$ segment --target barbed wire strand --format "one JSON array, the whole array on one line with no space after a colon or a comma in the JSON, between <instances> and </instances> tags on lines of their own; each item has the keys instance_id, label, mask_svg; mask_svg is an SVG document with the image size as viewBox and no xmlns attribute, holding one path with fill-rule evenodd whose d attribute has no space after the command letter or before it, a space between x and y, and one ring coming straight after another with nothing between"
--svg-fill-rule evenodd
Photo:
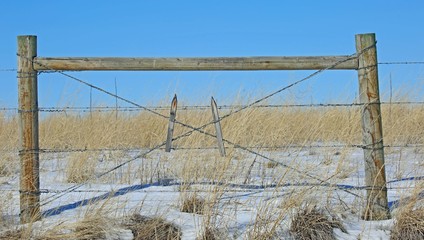
<instances>
[{"instance_id":1,"label":"barbed wire strand","mask_svg":"<svg viewBox=\"0 0 424 240\"><path fill-rule=\"evenodd\" d=\"M144 151L148 148L144 147L123 147L119 148L70 148L66 149L58 148L41 148L37 150L26 150L29 152L43 154L72 153L79 152L115 152L119 151L126 152L137 152ZM266 150L267 149L271 150L284 149L303 149L326 148L358 148L363 149L367 147L362 144L347 144L305 145L301 145L290 144L286 145L265 145L243 146L250 149ZM382 146L385 148L420 148L424 147L424 143L417 143L415 144L386 144ZM171 149L175 151L182 150L215 150L219 148L216 146L210 146L188 147L181 147L175 146ZM15 153L20 150L16 149L0 149L0 152ZM225 146L226 150L227 149L237 148L237 146ZM163 147L158 147L162 150L166 148Z\"/></svg>"},{"instance_id":2,"label":"barbed wire strand","mask_svg":"<svg viewBox=\"0 0 424 240\"><path fill-rule=\"evenodd\" d=\"M79 152L119 152L117 151L126 152L137 152L144 151L147 149L144 147L123 147L119 148L69 148L65 149L59 148L41 148L37 150L27 150L26 152L45 154L72 153ZM366 148L361 144L344 144L322 145L294 145L291 144L287 145L266 145L244 146L250 149L266 150L289 149L303 149L326 148L359 148L361 149ZM210 146L188 147L183 147L175 146L171 149L175 151L190 150L215 150L219 148L216 146ZM424 147L424 144L387 144L382 147L389 148L419 148ZM0 152L11 153L15 153L19 151L19 149L0 149ZM230 147L229 146L225 146L226 149L238 148L234 146ZM163 147L158 147L162 150L166 148Z\"/></svg>"},{"instance_id":3,"label":"barbed wire strand","mask_svg":"<svg viewBox=\"0 0 424 240\"><path fill-rule=\"evenodd\" d=\"M16 72L17 70L18 69L10 68L2 68L4 69L0 69L0 72Z\"/></svg>"},{"instance_id":4,"label":"barbed wire strand","mask_svg":"<svg viewBox=\"0 0 424 240\"><path fill-rule=\"evenodd\" d=\"M413 65L424 64L424 61L396 61L398 62L394 61L396 62L378 62L379 65Z\"/></svg>"},{"instance_id":5,"label":"barbed wire strand","mask_svg":"<svg viewBox=\"0 0 424 240\"><path fill-rule=\"evenodd\" d=\"M98 107L40 107L38 112L112 112L116 111L123 112L136 112L143 111L144 109L140 107L128 107L100 106ZM251 106L251 108L282 108L311 107L311 108L318 107L316 108L325 107L344 107L365 106L368 104L364 103L317 103L315 104L275 104L261 105ZM402 101L398 102L380 102L381 105L424 105L424 102L420 101ZM184 110L188 111L191 110L209 110L211 106L203 105L191 105L183 106L178 108L179 111ZM241 108L247 105L222 105L217 108L223 110L230 110L236 108ZM171 108L167 106L152 106L154 107L147 107L152 110L168 110ZM0 108L0 111L14 111L18 112L18 107L10 108Z\"/></svg>"},{"instance_id":6,"label":"barbed wire strand","mask_svg":"<svg viewBox=\"0 0 424 240\"><path fill-rule=\"evenodd\" d=\"M153 186L178 186L182 184L187 185L195 186L196 185L202 186L203 185L215 185L228 186L232 188L225 192L253 192L259 190L262 192L266 192L270 189L274 188L289 187L299 187L303 186L308 187L313 186L329 188L333 188L332 184L319 184L307 182L291 182L282 184L274 183L264 185L250 184L244 184L224 182L209 181L203 182L189 182L191 183L184 182L184 183L176 181L175 180L171 183L165 184L158 182L146 185ZM399 179L395 179L388 182L387 190L410 189L416 188L414 186L391 186L396 185L399 181ZM351 189L358 190L363 190L372 189L375 187L369 186L357 186L346 184L336 184L341 188ZM108 190L102 189L97 189L89 188L91 189L76 190L72 192L115 192L121 189L112 189ZM150 190L136 189L139 191L156 193L167 192L175 192L175 190L171 190L157 189ZM45 194L50 193L61 193L65 190L49 189L40 189L40 192ZM410 179L401 179L401 181L424 180L423 176L419 177L413 177ZM187 191L198 192L209 192L205 189L200 189L192 190L188 189ZM9 189L5 191L15 191L17 190Z\"/></svg>"},{"instance_id":7,"label":"barbed wire strand","mask_svg":"<svg viewBox=\"0 0 424 240\"><path fill-rule=\"evenodd\" d=\"M364 52L375 46L376 43L364 49L358 54L351 55L345 59L337 62L329 67L319 70L311 74L306 77L261 98L235 111L223 116L221 120L230 116L259 103L281 92L294 86L315 76L344 62L357 57ZM56 71L59 73L106 94L114 97L117 99L142 108L147 111L158 116L168 119L168 117L164 115L133 102L94 85L86 82L73 76L60 71ZM273 161L282 166L292 170L300 174L323 183L327 181L319 179L319 178L308 173L303 172L297 169L274 160L264 155L224 139L222 140L226 143L232 145L256 155L268 160ZM175 138L174 140L185 137L196 131L212 137L217 137L214 135L206 132L201 129L211 124L215 124L215 120L198 128L189 125L178 121L174 121L178 124L191 129L190 131ZM140 158L157 149L164 146L167 143L165 142L136 157L116 166L108 171L95 176L95 178L99 178L139 158ZM84 185L91 179L88 179L87 181L69 188L65 193L55 197L46 202L43 203L43 205L47 204ZM344 191L355 196L360 197L358 194L342 189ZM33 59L28 59L36 64L41 65L33 61Z\"/></svg>"},{"instance_id":8,"label":"barbed wire strand","mask_svg":"<svg viewBox=\"0 0 424 240\"><path fill-rule=\"evenodd\" d=\"M84 112L93 111L100 111L98 112L107 111L140 111L144 109L136 107L86 107L70 107L60 108L50 107L48 108L39 108L40 112L55 112L78 111ZM369 104L364 103L327 103L329 104L321 103L316 104L275 104L261 105L251 106L251 108L285 108L308 107L344 107L365 106ZM410 101L406 102L402 101L403 102L380 102L381 105L424 105L424 102L416 101ZM195 106L187 106L179 107L178 110L209 110L210 106L199 106L193 105ZM230 110L236 108L242 108L248 105L223 105L218 107L218 109L225 110ZM163 106L156 106L154 107L149 107L149 109L156 110L169 110L171 107Z\"/></svg>"}]
</instances>

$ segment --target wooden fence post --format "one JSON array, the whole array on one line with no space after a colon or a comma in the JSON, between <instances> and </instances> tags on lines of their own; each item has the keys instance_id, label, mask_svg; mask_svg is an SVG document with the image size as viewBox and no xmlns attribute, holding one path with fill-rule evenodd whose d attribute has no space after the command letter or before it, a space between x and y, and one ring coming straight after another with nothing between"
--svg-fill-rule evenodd
<instances>
[{"instance_id":1,"label":"wooden fence post","mask_svg":"<svg viewBox=\"0 0 424 240\"><path fill-rule=\"evenodd\" d=\"M358 55L358 61L359 97L360 103L364 104L362 111L362 129L364 149L365 171L365 183L367 187L366 194L367 202L363 214L363 219L368 220L375 220L390 219L390 213L388 205L386 182L385 169L381 111L379 92L376 43L375 34L358 34L356 37L356 47Z\"/></svg>"},{"instance_id":2,"label":"wooden fence post","mask_svg":"<svg viewBox=\"0 0 424 240\"><path fill-rule=\"evenodd\" d=\"M36 221L41 218L40 211L39 167L39 158L38 119L37 72L33 67L32 59L37 55L37 36L18 36L18 71L17 75L18 81L18 95L19 117L18 126L19 132L20 148L19 150L21 170L20 181L20 219L21 223L26 223Z\"/></svg>"},{"instance_id":3,"label":"wooden fence post","mask_svg":"<svg viewBox=\"0 0 424 240\"><path fill-rule=\"evenodd\" d=\"M177 106L177 97L175 94L171 104L170 115L169 123L168 128L166 144L165 150L166 152L170 152L172 147L172 142L174 127L175 120L176 116Z\"/></svg>"},{"instance_id":4,"label":"wooden fence post","mask_svg":"<svg viewBox=\"0 0 424 240\"><path fill-rule=\"evenodd\" d=\"M211 104L213 119L216 131L217 140L218 146L220 153L221 156L224 157L226 156L225 148L224 147L222 131L220 121L218 110L216 102L212 96L211 100Z\"/></svg>"}]
</instances>

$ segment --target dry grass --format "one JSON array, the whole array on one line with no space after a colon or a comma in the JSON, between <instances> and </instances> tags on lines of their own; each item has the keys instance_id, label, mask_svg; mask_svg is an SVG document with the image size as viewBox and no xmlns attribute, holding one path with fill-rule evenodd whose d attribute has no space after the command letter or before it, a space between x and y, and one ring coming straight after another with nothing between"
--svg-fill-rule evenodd
<instances>
[{"instance_id":1,"label":"dry grass","mask_svg":"<svg viewBox=\"0 0 424 240\"><path fill-rule=\"evenodd\" d=\"M14 229L12 230L7 230L1 233L0 234L0 239L7 240L16 240L27 239L31 236L24 231L20 229Z\"/></svg>"},{"instance_id":2,"label":"dry grass","mask_svg":"<svg viewBox=\"0 0 424 240\"><path fill-rule=\"evenodd\" d=\"M193 193L182 193L182 195L180 201L180 211L182 212L199 214L203 214L205 209L205 200L197 195L194 191Z\"/></svg>"},{"instance_id":3,"label":"dry grass","mask_svg":"<svg viewBox=\"0 0 424 240\"><path fill-rule=\"evenodd\" d=\"M1 145L0 146L0 150L17 150L18 148L18 137L17 120L17 116L10 117L6 117L4 112L0 111L0 141Z\"/></svg>"},{"instance_id":4,"label":"dry grass","mask_svg":"<svg viewBox=\"0 0 424 240\"><path fill-rule=\"evenodd\" d=\"M326 108L281 108L277 109L255 108L250 108L224 119L222 123L223 134L225 138L244 146L263 146L276 147L289 144L305 144L319 141L324 142L361 143L360 108L352 108L328 107ZM143 111L135 115L120 113L118 119L113 112L95 112L90 115L53 114L40 121L40 147L64 149L77 148L101 148L138 147L149 148L161 143L166 139L167 120ZM410 144L423 142L424 128L421 123L424 119L424 107L420 106L396 105L390 106L382 105L384 139L386 144ZM4 150L16 150L18 146L17 121L16 117L0 118L0 142ZM194 110L190 111L178 111L177 120L193 126L199 126L211 121L210 110ZM182 147L208 147L215 146L215 139L196 132L189 136L176 141L173 146ZM189 130L177 124L175 128L175 137ZM215 132L211 124L205 130L209 132ZM161 111L162 114L167 115L168 111ZM229 110L221 110L223 115Z\"/></svg>"},{"instance_id":5,"label":"dry grass","mask_svg":"<svg viewBox=\"0 0 424 240\"><path fill-rule=\"evenodd\" d=\"M16 153L6 152L0 152L0 177L7 177L17 172L18 171L19 163L18 156Z\"/></svg>"},{"instance_id":6,"label":"dry grass","mask_svg":"<svg viewBox=\"0 0 424 240\"><path fill-rule=\"evenodd\" d=\"M264 203L258 206L258 211L255 217L252 229L247 233L247 238L250 239L266 240L269 239L280 239L278 232L282 226L282 222L286 215L286 211L279 209L275 206L271 204Z\"/></svg>"},{"instance_id":7,"label":"dry grass","mask_svg":"<svg viewBox=\"0 0 424 240\"><path fill-rule=\"evenodd\" d=\"M277 162L269 161L266 163L266 167L269 168L276 168L279 164Z\"/></svg>"},{"instance_id":8,"label":"dry grass","mask_svg":"<svg viewBox=\"0 0 424 240\"><path fill-rule=\"evenodd\" d=\"M19 172L19 159L18 155L17 126L17 122L15 117L5 117L4 113L0 111L0 184L7 183L15 174Z\"/></svg>"},{"instance_id":9,"label":"dry grass","mask_svg":"<svg viewBox=\"0 0 424 240\"><path fill-rule=\"evenodd\" d=\"M202 229L201 234L195 239L198 240L223 240L228 239L228 236L226 234L226 233L219 229L214 227L207 226Z\"/></svg>"},{"instance_id":10,"label":"dry grass","mask_svg":"<svg viewBox=\"0 0 424 240\"><path fill-rule=\"evenodd\" d=\"M93 178L98 160L98 154L94 154L89 152L80 152L71 154L69 157L68 165L66 169L67 183L80 183L85 182L91 178Z\"/></svg>"},{"instance_id":11,"label":"dry grass","mask_svg":"<svg viewBox=\"0 0 424 240\"><path fill-rule=\"evenodd\" d=\"M111 220L102 216L98 216L94 216L85 218L75 224L74 229L73 235L78 239L105 239L107 235L108 231L110 231L111 221Z\"/></svg>"},{"instance_id":12,"label":"dry grass","mask_svg":"<svg viewBox=\"0 0 424 240\"><path fill-rule=\"evenodd\" d=\"M103 216L99 215L94 215L90 216L87 216L75 222L58 224L58 225L41 234L37 239L55 240L64 239L79 239L83 240L100 239L105 239L109 236L111 231L116 228L117 222L116 220Z\"/></svg>"},{"instance_id":13,"label":"dry grass","mask_svg":"<svg viewBox=\"0 0 424 240\"><path fill-rule=\"evenodd\" d=\"M395 223L391 231L390 239L393 240L409 239L420 240L424 240L424 208L414 209L407 208L407 209L402 211L396 216Z\"/></svg>"},{"instance_id":14,"label":"dry grass","mask_svg":"<svg viewBox=\"0 0 424 240\"><path fill-rule=\"evenodd\" d=\"M297 212L297 214L293 217L290 229L290 231L294 237L298 240L308 240L312 239L321 240L327 240L336 239L332 229L338 228L345 232L346 232L340 220L330 217L325 214L315 206L305 206Z\"/></svg>"},{"instance_id":15,"label":"dry grass","mask_svg":"<svg viewBox=\"0 0 424 240\"><path fill-rule=\"evenodd\" d=\"M181 231L177 227L170 223L159 217L150 218L142 216L139 214L133 214L129 219L128 223L124 225L131 230L134 236L134 240L177 240L181 239Z\"/></svg>"},{"instance_id":16,"label":"dry grass","mask_svg":"<svg viewBox=\"0 0 424 240\"><path fill-rule=\"evenodd\" d=\"M15 224L14 219L10 216L13 216L13 203L12 205L13 200L13 196L12 192L7 192L2 194L2 201L0 205L0 229L3 227L7 227Z\"/></svg>"},{"instance_id":17,"label":"dry grass","mask_svg":"<svg viewBox=\"0 0 424 240\"><path fill-rule=\"evenodd\" d=\"M36 239L56 240L63 239L77 239L81 240L108 239L117 239L122 230L121 223L117 218L116 208L118 209L124 205L123 203L118 203L118 204L111 199L107 199L102 202L90 204L85 207L80 209L80 213L75 215L74 218L66 219L51 226L51 223L44 227L40 227L41 231L38 232ZM41 221L37 224L43 224Z\"/></svg>"},{"instance_id":18,"label":"dry grass","mask_svg":"<svg viewBox=\"0 0 424 240\"><path fill-rule=\"evenodd\" d=\"M422 197L423 193L423 189L424 183L419 183L409 194L400 200L398 208L394 215L394 224L391 230L390 238L391 240L406 239L411 239L424 240L424 201Z\"/></svg>"},{"instance_id":19,"label":"dry grass","mask_svg":"<svg viewBox=\"0 0 424 240\"><path fill-rule=\"evenodd\" d=\"M277 109L249 108L222 121L223 137L242 146L275 147L294 144L304 146L313 143L334 143L361 144L360 109L354 108L281 108ZM136 148L149 148L162 143L166 138L167 120L145 112L133 115L121 113L117 119L115 113L96 113L84 115L75 115L53 114L40 121L40 147L49 149ZM224 183L224 185L204 190L209 195L204 199L195 194L190 194L184 185L181 190L180 211L202 214L202 225L198 239L224 239L228 237L219 227L218 218L224 214L219 212L221 196L225 193L225 184L235 179L245 172L250 176L249 164L233 149L228 149L228 158L220 158L218 151L181 152L175 151L163 158L172 158L172 167L166 170L175 179L181 182L192 183L207 181ZM390 107L382 106L385 144L411 144L424 142L424 107L396 105ZM297 207L307 196L303 191L295 195L285 198L284 204L277 205L263 204L254 217L253 227L247 235L250 239L269 239L281 237L277 234L292 209ZM119 223L103 214L86 215L70 225L60 225L43 235L43 239L102 239ZM341 224L315 207L300 208L294 217L290 230L297 239L334 239L333 228L344 228ZM181 239L181 231L161 218L148 218L135 214L125 226L130 229L136 239ZM67 154L66 179L67 183L83 183L94 176L101 157L97 151ZM349 149L343 149L337 153L327 152L319 164L327 166L336 165L335 172L323 173L335 178L344 179L350 176L355 169L348 164L350 155ZM170 159L149 159L145 158L136 176L121 174L125 179L117 179L113 183L124 182L130 184L141 179L141 183L150 182L161 174L156 166L170 164ZM16 152L18 147L16 118L0 118L0 142L2 150ZM210 110L178 111L177 120L193 126L199 126L211 121ZM195 132L189 136L173 142L175 147L212 147L216 145L216 139ZM0 152L0 176L8 176L16 171L18 164L17 156ZM284 176L276 182L282 183L292 180L289 170L281 168L275 162L261 162L264 179L271 171ZM393 236L415 222L409 219L423 218L422 212L398 217L397 224L407 223L392 231ZM178 136L189 130L176 124L174 136ZM314 170L314 166L301 166L306 172ZM206 132L214 133L213 125L204 128ZM320 157L311 150L311 157ZM125 157L111 155L112 159ZM167 115L169 111L163 111L162 114ZM226 114L223 109L221 115Z\"/></svg>"}]
</instances>

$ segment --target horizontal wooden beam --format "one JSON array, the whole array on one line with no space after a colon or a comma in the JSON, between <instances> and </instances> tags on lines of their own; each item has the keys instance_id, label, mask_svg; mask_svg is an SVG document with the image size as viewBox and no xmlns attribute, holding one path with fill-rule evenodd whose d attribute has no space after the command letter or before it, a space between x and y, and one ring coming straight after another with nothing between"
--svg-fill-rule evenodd
<instances>
[{"instance_id":1,"label":"horizontal wooden beam","mask_svg":"<svg viewBox=\"0 0 424 240\"><path fill-rule=\"evenodd\" d=\"M34 60L34 70L69 70L73 71L102 70L147 71L209 71L220 70L224 71L229 70L315 70L327 68L337 63L332 69L358 69L358 61L356 57L351 59L347 56L323 56L311 57L306 57L200 57L180 58L176 57L172 58L123 58L101 57L76 57L56 58L36 57Z\"/></svg>"}]
</instances>

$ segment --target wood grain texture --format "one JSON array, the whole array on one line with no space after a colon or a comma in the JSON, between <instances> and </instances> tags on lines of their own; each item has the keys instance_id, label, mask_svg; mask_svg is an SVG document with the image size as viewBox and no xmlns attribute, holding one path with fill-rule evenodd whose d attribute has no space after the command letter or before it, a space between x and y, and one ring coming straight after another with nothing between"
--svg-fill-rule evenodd
<instances>
[{"instance_id":1,"label":"wood grain texture","mask_svg":"<svg viewBox=\"0 0 424 240\"><path fill-rule=\"evenodd\" d=\"M172 147L172 141L174 129L175 119L176 119L177 105L177 97L175 94L174 97L171 103L170 114L168 129L167 136L165 151L168 152L170 152Z\"/></svg>"},{"instance_id":2,"label":"wood grain texture","mask_svg":"<svg viewBox=\"0 0 424 240\"><path fill-rule=\"evenodd\" d=\"M39 152L38 154L39 144L38 110L37 81L37 71L34 70L31 60L37 53L37 40L36 36L18 36L18 107L19 105L18 123L20 146L20 163L21 167L20 188L20 220L22 224L40 220L40 204L39 161Z\"/></svg>"},{"instance_id":3,"label":"wood grain texture","mask_svg":"<svg viewBox=\"0 0 424 240\"><path fill-rule=\"evenodd\" d=\"M362 110L362 124L363 144L368 147L364 148L365 172L365 184L370 187L366 191L366 196L367 202L363 214L364 220L381 220L390 218L390 213L388 205L386 182L384 153L383 140L381 111L380 107L379 84L378 80L377 57L375 34L361 34L356 36L356 47L359 58L358 81L359 79L359 97L360 103L366 104ZM366 49L371 46L373 47Z\"/></svg>"},{"instance_id":4,"label":"wood grain texture","mask_svg":"<svg viewBox=\"0 0 424 240\"><path fill-rule=\"evenodd\" d=\"M115 58L111 57L99 58L94 57L54 58L38 57L34 59L34 69L39 71L42 70L69 70L73 71L96 70L150 71L199 71L228 70L313 70L324 69L340 62L340 63L332 69L358 69L358 60L355 58L344 61L350 57L347 56L319 56L315 57L218 57L172 58Z\"/></svg>"},{"instance_id":5,"label":"wood grain texture","mask_svg":"<svg viewBox=\"0 0 424 240\"><path fill-rule=\"evenodd\" d=\"M216 102L212 96L211 100L211 104L212 112L213 119L215 123L215 127L217 139L217 142L220 153L221 156L224 157L226 156L225 147L224 147L222 130L219 116L218 109Z\"/></svg>"}]
</instances>

